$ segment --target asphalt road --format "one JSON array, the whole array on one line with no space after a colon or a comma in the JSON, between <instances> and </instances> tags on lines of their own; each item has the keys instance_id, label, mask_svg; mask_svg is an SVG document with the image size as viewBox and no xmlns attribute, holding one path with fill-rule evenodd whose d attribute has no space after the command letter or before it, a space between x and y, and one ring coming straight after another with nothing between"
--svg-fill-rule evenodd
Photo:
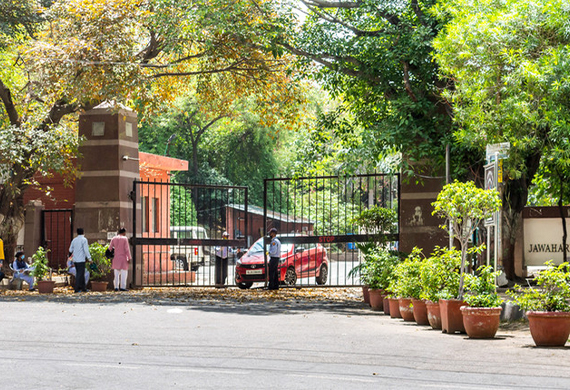
<instances>
[{"instance_id":1,"label":"asphalt road","mask_svg":"<svg viewBox=\"0 0 570 390\"><path fill-rule=\"evenodd\" d=\"M280 291L275 294L260 291L214 290L199 291L188 289L77 295L69 294L45 295L21 293L12 296L0 291L0 366L3 374L0 388L13 389L357 389L570 389L570 348L535 348L527 331L500 331L495 340L470 340L464 335L449 335L373 312L360 302L355 291L331 292L331 298L313 296L323 290Z\"/></svg>"}]
</instances>

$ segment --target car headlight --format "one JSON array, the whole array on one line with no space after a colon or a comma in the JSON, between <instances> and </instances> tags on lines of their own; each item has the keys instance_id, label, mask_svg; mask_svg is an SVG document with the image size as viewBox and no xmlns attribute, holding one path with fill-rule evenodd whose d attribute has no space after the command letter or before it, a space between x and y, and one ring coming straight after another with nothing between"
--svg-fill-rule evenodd
<instances>
[{"instance_id":1,"label":"car headlight","mask_svg":"<svg viewBox=\"0 0 570 390\"><path fill-rule=\"evenodd\" d=\"M279 262L280 265L286 262L286 259L282 258L281 259L280 257Z\"/></svg>"},{"instance_id":2,"label":"car headlight","mask_svg":"<svg viewBox=\"0 0 570 390\"><path fill-rule=\"evenodd\" d=\"M236 262L237 267L238 266L241 266L242 264L241 260L239 258Z\"/></svg>"}]
</instances>

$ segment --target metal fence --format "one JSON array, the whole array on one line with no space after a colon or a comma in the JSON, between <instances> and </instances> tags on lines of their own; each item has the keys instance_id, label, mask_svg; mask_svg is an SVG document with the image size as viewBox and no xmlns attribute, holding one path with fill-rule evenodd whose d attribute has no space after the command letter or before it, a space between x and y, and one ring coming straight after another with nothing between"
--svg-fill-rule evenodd
<instances>
[{"instance_id":1,"label":"metal fence","mask_svg":"<svg viewBox=\"0 0 570 390\"><path fill-rule=\"evenodd\" d=\"M230 252L228 262L233 263L238 248L247 248L247 220L241 215L247 213L247 187L180 184L155 181L135 181L133 191L133 230L134 258L135 264L140 264L142 273L139 279L135 275L135 280L141 280L143 286L209 286L234 284L233 267L225 261L216 261L216 253L222 255L222 251ZM241 214L231 212L227 205L240 205L244 210ZM233 252L227 248L237 248ZM227 231L227 238L222 235Z\"/></svg>"},{"instance_id":2,"label":"metal fence","mask_svg":"<svg viewBox=\"0 0 570 390\"><path fill-rule=\"evenodd\" d=\"M377 239L378 235L363 234L352 220L364 210L374 206L392 209L399 215L399 175L367 174L347 177L333 176L265 179L264 192L265 204L264 208L265 232L274 227L278 230L282 248L279 276L281 284L292 286L360 286L358 275L350 275L350 271L361 263L362 259L357 244ZM393 234L386 234L389 244L393 249L397 249L399 237L399 224L395 223ZM252 272L247 264L243 264L244 269L239 269L238 273L243 274L244 287L248 287L254 276L248 278L247 272ZM247 263L247 256L242 263ZM264 244L270 243L266 238Z\"/></svg>"},{"instance_id":3,"label":"metal fence","mask_svg":"<svg viewBox=\"0 0 570 390\"><path fill-rule=\"evenodd\" d=\"M399 216L399 175L369 174L348 177L336 176L267 179L264 183L264 206L248 205L248 191L247 187L180 184L156 181L135 181L133 186L133 229L134 259L142 274L134 279L144 286L237 286L241 288L262 287L267 283L267 233L272 226L278 229L282 247L279 281L285 286L305 287L310 286L359 286L360 281L357 275L349 275L350 271L362 262L357 243L370 241L375 237L358 230L352 219L373 205L393 209ZM399 236L397 222L393 234L388 235L389 244L396 248ZM227 231L227 238L221 235Z\"/></svg>"}]
</instances>

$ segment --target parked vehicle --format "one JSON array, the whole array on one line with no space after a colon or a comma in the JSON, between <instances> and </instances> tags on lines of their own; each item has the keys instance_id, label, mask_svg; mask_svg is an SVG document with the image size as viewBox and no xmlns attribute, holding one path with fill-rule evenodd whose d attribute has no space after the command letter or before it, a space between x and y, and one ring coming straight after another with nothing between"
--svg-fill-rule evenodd
<instances>
[{"instance_id":1,"label":"parked vehicle","mask_svg":"<svg viewBox=\"0 0 570 390\"><path fill-rule=\"evenodd\" d=\"M172 226L170 229L171 237L178 240L177 244L170 247L170 259L175 262L175 267L179 269L196 271L200 265L205 265L205 255L210 253L201 245L196 244L186 245L181 241L185 239L198 240L209 239L206 231L203 227L195 226Z\"/></svg>"},{"instance_id":2,"label":"parked vehicle","mask_svg":"<svg viewBox=\"0 0 570 390\"><path fill-rule=\"evenodd\" d=\"M327 283L329 264L326 249L319 244L313 243L304 243L300 244L286 243L282 243L281 248L281 257L279 267L279 279L282 284L293 286L297 283L297 278L315 277L317 284L323 285ZM260 237L241 258L236 261L235 277L235 281L238 287L245 289L250 288L254 282L264 282L266 270L265 267L265 255L264 240Z\"/></svg>"}]
</instances>

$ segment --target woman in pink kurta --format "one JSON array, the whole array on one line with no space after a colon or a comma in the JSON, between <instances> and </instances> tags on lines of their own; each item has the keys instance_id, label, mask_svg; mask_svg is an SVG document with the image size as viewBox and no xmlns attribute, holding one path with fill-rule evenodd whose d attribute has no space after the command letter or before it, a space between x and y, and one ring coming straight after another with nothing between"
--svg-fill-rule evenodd
<instances>
[{"instance_id":1,"label":"woman in pink kurta","mask_svg":"<svg viewBox=\"0 0 570 390\"><path fill-rule=\"evenodd\" d=\"M114 271L114 285L115 291L127 291L126 287L128 272L129 262L131 258L131 254L128 239L126 236L126 229L121 228L118 235L111 240L109 247L110 250L114 250L114 256L112 262L112 268Z\"/></svg>"}]
</instances>

